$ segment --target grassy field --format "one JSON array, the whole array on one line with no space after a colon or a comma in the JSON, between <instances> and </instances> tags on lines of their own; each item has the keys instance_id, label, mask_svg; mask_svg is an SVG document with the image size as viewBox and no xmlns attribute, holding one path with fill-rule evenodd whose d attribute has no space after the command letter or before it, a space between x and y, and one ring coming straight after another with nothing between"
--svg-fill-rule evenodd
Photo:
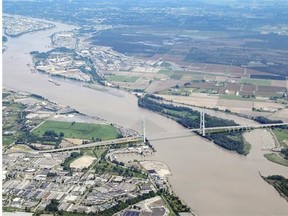
<instances>
[{"instance_id":1,"label":"grassy field","mask_svg":"<svg viewBox=\"0 0 288 216\"><path fill-rule=\"evenodd\" d=\"M264 155L268 160L273 162L284 166L288 166L288 160L286 160L282 158L281 158L275 153L269 153L271 154L266 154Z\"/></svg>"},{"instance_id":2,"label":"grassy field","mask_svg":"<svg viewBox=\"0 0 288 216\"><path fill-rule=\"evenodd\" d=\"M247 84L258 85L267 86L271 86L271 80L254 79L244 78L242 78L240 81L241 84Z\"/></svg>"},{"instance_id":3,"label":"grassy field","mask_svg":"<svg viewBox=\"0 0 288 216\"><path fill-rule=\"evenodd\" d=\"M181 74L174 73L169 77L176 80L180 80L181 79L183 75Z\"/></svg>"},{"instance_id":4,"label":"grassy field","mask_svg":"<svg viewBox=\"0 0 288 216\"><path fill-rule=\"evenodd\" d=\"M94 152L97 158L101 157L101 155L108 149L104 147L95 147L94 150Z\"/></svg>"},{"instance_id":5,"label":"grassy field","mask_svg":"<svg viewBox=\"0 0 288 216\"><path fill-rule=\"evenodd\" d=\"M256 99L254 98L245 98L241 96L231 95L221 95L220 98L222 99L237 100L249 101L253 101Z\"/></svg>"},{"instance_id":6,"label":"grassy field","mask_svg":"<svg viewBox=\"0 0 288 216\"><path fill-rule=\"evenodd\" d=\"M273 128L273 132L277 138L278 141L282 147L288 147L288 130L283 129L279 128L275 128L274 130ZM286 139L287 143L284 142Z\"/></svg>"},{"instance_id":7,"label":"grassy field","mask_svg":"<svg viewBox=\"0 0 288 216\"><path fill-rule=\"evenodd\" d=\"M251 149L251 144L249 143L245 140L244 141L244 155L248 155Z\"/></svg>"},{"instance_id":8,"label":"grassy field","mask_svg":"<svg viewBox=\"0 0 288 216\"><path fill-rule=\"evenodd\" d=\"M171 71L169 70L161 70L159 71L158 72L158 73L166 75L170 75Z\"/></svg>"},{"instance_id":9,"label":"grassy field","mask_svg":"<svg viewBox=\"0 0 288 216\"><path fill-rule=\"evenodd\" d=\"M83 155L91 156L92 157L96 157L96 156L93 149L83 149L80 151L84 154Z\"/></svg>"},{"instance_id":10,"label":"grassy field","mask_svg":"<svg viewBox=\"0 0 288 216\"><path fill-rule=\"evenodd\" d=\"M110 81L119 82L128 82L132 83L136 82L139 78L140 77L132 76L125 76L115 75L111 75L107 77Z\"/></svg>"},{"instance_id":11,"label":"grassy field","mask_svg":"<svg viewBox=\"0 0 288 216\"><path fill-rule=\"evenodd\" d=\"M44 123L39 127L35 129L32 133L38 136L42 137L45 131L52 130L53 130L57 133L63 132L65 138L70 138L85 139L92 140L93 136L95 139L98 138L104 140L108 140L117 138L118 134L119 134L117 129L111 125L97 124L80 123L76 122L65 122L51 121L47 121Z\"/></svg>"}]
</instances>

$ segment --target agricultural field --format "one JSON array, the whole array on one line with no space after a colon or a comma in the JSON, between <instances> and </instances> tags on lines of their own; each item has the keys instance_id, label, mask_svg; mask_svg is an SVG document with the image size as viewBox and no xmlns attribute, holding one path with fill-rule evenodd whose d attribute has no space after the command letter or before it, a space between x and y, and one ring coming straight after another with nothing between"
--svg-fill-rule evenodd
<instances>
[{"instance_id":1,"label":"agricultural field","mask_svg":"<svg viewBox=\"0 0 288 216\"><path fill-rule=\"evenodd\" d=\"M255 99L256 98L249 97L245 97L234 95L221 95L220 98L223 99L235 100L248 101L254 101Z\"/></svg>"},{"instance_id":2,"label":"agricultural field","mask_svg":"<svg viewBox=\"0 0 288 216\"><path fill-rule=\"evenodd\" d=\"M46 121L41 125L39 127L32 131L33 134L38 136L41 137L44 135L45 131L52 131L52 130L58 134L63 133L64 133L64 138L72 138L89 140L93 140L98 139L105 140L116 139L119 134L118 130L114 127L110 125L102 124L91 124L87 123L69 122L50 121Z\"/></svg>"},{"instance_id":3,"label":"agricultural field","mask_svg":"<svg viewBox=\"0 0 288 216\"><path fill-rule=\"evenodd\" d=\"M139 78L140 77L132 76L128 76L114 75L111 75L107 76L107 79L114 82L132 82L132 83L136 82Z\"/></svg>"},{"instance_id":4,"label":"agricultural field","mask_svg":"<svg viewBox=\"0 0 288 216\"><path fill-rule=\"evenodd\" d=\"M167 70L163 69L161 71L160 69L158 73L163 74L169 76L171 74L171 70Z\"/></svg>"},{"instance_id":5,"label":"agricultural field","mask_svg":"<svg viewBox=\"0 0 288 216\"><path fill-rule=\"evenodd\" d=\"M271 86L271 80L256 79L242 78L240 81L241 84L247 84L256 85L267 86Z\"/></svg>"}]
</instances>

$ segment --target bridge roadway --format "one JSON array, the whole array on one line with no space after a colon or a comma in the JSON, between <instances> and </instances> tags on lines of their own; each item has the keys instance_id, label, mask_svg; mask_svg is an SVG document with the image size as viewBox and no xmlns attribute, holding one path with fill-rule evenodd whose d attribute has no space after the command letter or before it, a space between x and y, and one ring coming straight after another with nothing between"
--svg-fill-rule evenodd
<instances>
[{"instance_id":1,"label":"bridge roadway","mask_svg":"<svg viewBox=\"0 0 288 216\"><path fill-rule=\"evenodd\" d=\"M117 139L99 142L95 142L87 144L71 146L72 147L66 147L57 149L38 151L33 151L29 153L52 153L66 151L78 150L81 149L94 147L101 146L107 146L115 144L122 144L132 142L138 142L143 140L143 136L134 136L132 137L128 137ZM205 132L207 133L215 131L230 131L245 130L263 128L273 127L282 126L288 126L288 123L277 123L275 124L267 124L253 125L247 126L243 125L235 126L213 127L209 128L205 128ZM177 131L179 132L184 131L199 132L202 130L199 128L197 129L192 129Z\"/></svg>"},{"instance_id":2,"label":"bridge roadway","mask_svg":"<svg viewBox=\"0 0 288 216\"><path fill-rule=\"evenodd\" d=\"M251 125L244 125L230 126L212 127L205 128L205 132L222 131L229 131L246 130L252 129L265 128L281 126L288 126L288 123L276 123L274 124L269 124ZM190 129L187 131L198 132L202 130L199 128L197 129Z\"/></svg>"},{"instance_id":3,"label":"bridge roadway","mask_svg":"<svg viewBox=\"0 0 288 216\"><path fill-rule=\"evenodd\" d=\"M122 144L132 142L138 142L143 140L142 136L134 136L132 137L127 137L118 139L103 141L99 142L95 142L87 144L77 145L69 147L60 148L56 149L39 151L35 151L32 153L52 153L64 151L78 150L81 149L94 147L101 146L106 146L116 144Z\"/></svg>"}]
</instances>

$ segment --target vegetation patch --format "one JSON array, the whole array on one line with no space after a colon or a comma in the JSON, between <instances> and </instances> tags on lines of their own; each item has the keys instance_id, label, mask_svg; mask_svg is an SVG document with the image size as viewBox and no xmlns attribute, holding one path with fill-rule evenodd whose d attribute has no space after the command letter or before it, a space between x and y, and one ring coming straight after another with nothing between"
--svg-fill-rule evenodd
<instances>
[{"instance_id":1,"label":"vegetation patch","mask_svg":"<svg viewBox=\"0 0 288 216\"><path fill-rule=\"evenodd\" d=\"M170 75L171 71L172 70L161 70L159 71L158 72L158 73L166 75Z\"/></svg>"},{"instance_id":2,"label":"vegetation patch","mask_svg":"<svg viewBox=\"0 0 288 216\"><path fill-rule=\"evenodd\" d=\"M2 143L4 146L10 144L14 142L24 134L23 129L24 129L25 121L25 117L28 113L23 110L28 107L21 104L13 102L2 102L2 106L4 107L2 117L3 118L2 123Z\"/></svg>"},{"instance_id":3,"label":"vegetation patch","mask_svg":"<svg viewBox=\"0 0 288 216\"><path fill-rule=\"evenodd\" d=\"M271 80L257 79L241 78L240 83L243 84L259 85L266 86L271 86Z\"/></svg>"},{"instance_id":4,"label":"vegetation patch","mask_svg":"<svg viewBox=\"0 0 288 216\"><path fill-rule=\"evenodd\" d=\"M276 128L272 130L274 131L273 132L277 138L278 141L282 147L284 147L288 148L288 129Z\"/></svg>"},{"instance_id":5,"label":"vegetation patch","mask_svg":"<svg viewBox=\"0 0 288 216\"><path fill-rule=\"evenodd\" d=\"M96 158L100 158L105 152L107 149L108 148L102 147L95 147L94 151L93 151L95 154Z\"/></svg>"},{"instance_id":6,"label":"vegetation patch","mask_svg":"<svg viewBox=\"0 0 288 216\"><path fill-rule=\"evenodd\" d=\"M246 97L234 95L221 95L220 98L222 99L237 100L249 101L253 101L256 99L252 97Z\"/></svg>"},{"instance_id":7,"label":"vegetation patch","mask_svg":"<svg viewBox=\"0 0 288 216\"><path fill-rule=\"evenodd\" d=\"M271 175L273 176L264 177L262 176L263 179L270 184L278 191L280 195L288 201L288 179L285 178L285 177L278 175Z\"/></svg>"},{"instance_id":8,"label":"vegetation patch","mask_svg":"<svg viewBox=\"0 0 288 216\"><path fill-rule=\"evenodd\" d=\"M271 153L263 155L266 157L264 158L266 158L270 161L284 166L288 166L288 160L284 159L277 154L275 153Z\"/></svg>"},{"instance_id":9,"label":"vegetation patch","mask_svg":"<svg viewBox=\"0 0 288 216\"><path fill-rule=\"evenodd\" d=\"M248 155L251 149L251 144L249 143L244 139L244 155Z\"/></svg>"},{"instance_id":10,"label":"vegetation patch","mask_svg":"<svg viewBox=\"0 0 288 216\"><path fill-rule=\"evenodd\" d=\"M124 167L124 164L120 162L118 163L113 163L106 161L106 159L102 156L101 160L95 165L95 172L99 174L109 173L113 175L118 175L126 177L133 177L142 178L146 178L148 177L144 174L143 174L141 170L135 167L128 167L130 168Z\"/></svg>"},{"instance_id":11,"label":"vegetation patch","mask_svg":"<svg viewBox=\"0 0 288 216\"><path fill-rule=\"evenodd\" d=\"M186 205L182 203L178 196L175 196L175 195L161 189L156 193L161 196L163 200L167 202L168 205L174 213L175 215L179 215L180 212L190 212L190 208Z\"/></svg>"},{"instance_id":12,"label":"vegetation patch","mask_svg":"<svg viewBox=\"0 0 288 216\"><path fill-rule=\"evenodd\" d=\"M82 157L83 156L83 152L72 152L69 157L67 157L61 165L61 167L62 165L64 170L69 170L69 171L71 170L70 165L72 162L78 158Z\"/></svg>"},{"instance_id":13,"label":"vegetation patch","mask_svg":"<svg viewBox=\"0 0 288 216\"><path fill-rule=\"evenodd\" d=\"M81 153L84 155L85 155L97 158L97 157L93 149L81 149Z\"/></svg>"},{"instance_id":14,"label":"vegetation patch","mask_svg":"<svg viewBox=\"0 0 288 216\"><path fill-rule=\"evenodd\" d=\"M52 130L57 133L63 133L63 137L68 138L73 138L99 141L104 140L108 140L118 138L119 134L118 130L113 126L112 125L98 124L81 123L75 122L68 122L50 121L46 121L46 122L34 130L33 130L32 134L41 137L45 134L46 131Z\"/></svg>"},{"instance_id":15,"label":"vegetation patch","mask_svg":"<svg viewBox=\"0 0 288 216\"><path fill-rule=\"evenodd\" d=\"M126 76L114 75L111 75L107 76L108 80L116 82L128 82L132 83L136 82L139 78L140 77L134 76Z\"/></svg>"},{"instance_id":16,"label":"vegetation patch","mask_svg":"<svg viewBox=\"0 0 288 216\"><path fill-rule=\"evenodd\" d=\"M181 74L174 73L169 77L176 80L180 80L181 79L183 75Z\"/></svg>"}]
</instances>

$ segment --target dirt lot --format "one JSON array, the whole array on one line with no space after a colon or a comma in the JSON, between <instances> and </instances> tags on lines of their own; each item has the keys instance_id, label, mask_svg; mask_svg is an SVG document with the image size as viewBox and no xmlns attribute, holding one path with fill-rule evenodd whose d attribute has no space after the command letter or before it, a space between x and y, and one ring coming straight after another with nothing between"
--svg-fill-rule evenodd
<instances>
[{"instance_id":1,"label":"dirt lot","mask_svg":"<svg viewBox=\"0 0 288 216\"><path fill-rule=\"evenodd\" d=\"M70 138L67 138L63 139L60 145L61 148L66 147L77 145L81 145L83 141L88 141L86 140L78 139Z\"/></svg>"},{"instance_id":2,"label":"dirt lot","mask_svg":"<svg viewBox=\"0 0 288 216\"><path fill-rule=\"evenodd\" d=\"M160 177L164 177L171 174L171 173L167 165L161 162L157 161L143 161L139 163L147 170L155 170L158 174Z\"/></svg>"},{"instance_id":3,"label":"dirt lot","mask_svg":"<svg viewBox=\"0 0 288 216\"><path fill-rule=\"evenodd\" d=\"M288 108L284 109L275 113L270 116L269 117L269 118L277 120L281 119L283 122L288 122L288 109L286 109Z\"/></svg>"},{"instance_id":4,"label":"dirt lot","mask_svg":"<svg viewBox=\"0 0 288 216\"><path fill-rule=\"evenodd\" d=\"M86 140L79 139L69 138L65 138L67 141L74 145L81 145L83 141L84 141Z\"/></svg>"},{"instance_id":5,"label":"dirt lot","mask_svg":"<svg viewBox=\"0 0 288 216\"><path fill-rule=\"evenodd\" d=\"M77 159L70 164L70 167L73 168L78 169L82 169L86 167L89 167L93 162L96 158L95 157L91 157L91 156L86 155L84 156L83 156Z\"/></svg>"},{"instance_id":6,"label":"dirt lot","mask_svg":"<svg viewBox=\"0 0 288 216\"><path fill-rule=\"evenodd\" d=\"M252 110L252 109L254 102L252 101L234 100L226 99L219 99L217 105L218 108L223 110L228 109L232 111L236 111L237 112L243 110Z\"/></svg>"},{"instance_id":7,"label":"dirt lot","mask_svg":"<svg viewBox=\"0 0 288 216\"><path fill-rule=\"evenodd\" d=\"M164 81L156 81L152 82L152 83L146 90L146 92L151 93L152 93L166 89L176 86L177 84L180 85L185 83L183 81L171 80L166 80Z\"/></svg>"},{"instance_id":8,"label":"dirt lot","mask_svg":"<svg viewBox=\"0 0 288 216\"><path fill-rule=\"evenodd\" d=\"M34 150L29 147L30 146L25 145L14 145L14 146L6 151L6 153L8 153L22 151L26 152L26 151L30 152L28 151L32 151Z\"/></svg>"},{"instance_id":9,"label":"dirt lot","mask_svg":"<svg viewBox=\"0 0 288 216\"><path fill-rule=\"evenodd\" d=\"M272 80L271 82L271 86L275 86L282 87L286 88L288 85L287 81L277 80Z\"/></svg>"},{"instance_id":10,"label":"dirt lot","mask_svg":"<svg viewBox=\"0 0 288 216\"><path fill-rule=\"evenodd\" d=\"M285 105L281 104L279 104L271 102L255 102L254 104L254 108L259 109L267 110L267 111L271 110L269 111L274 111L285 107Z\"/></svg>"}]
</instances>

